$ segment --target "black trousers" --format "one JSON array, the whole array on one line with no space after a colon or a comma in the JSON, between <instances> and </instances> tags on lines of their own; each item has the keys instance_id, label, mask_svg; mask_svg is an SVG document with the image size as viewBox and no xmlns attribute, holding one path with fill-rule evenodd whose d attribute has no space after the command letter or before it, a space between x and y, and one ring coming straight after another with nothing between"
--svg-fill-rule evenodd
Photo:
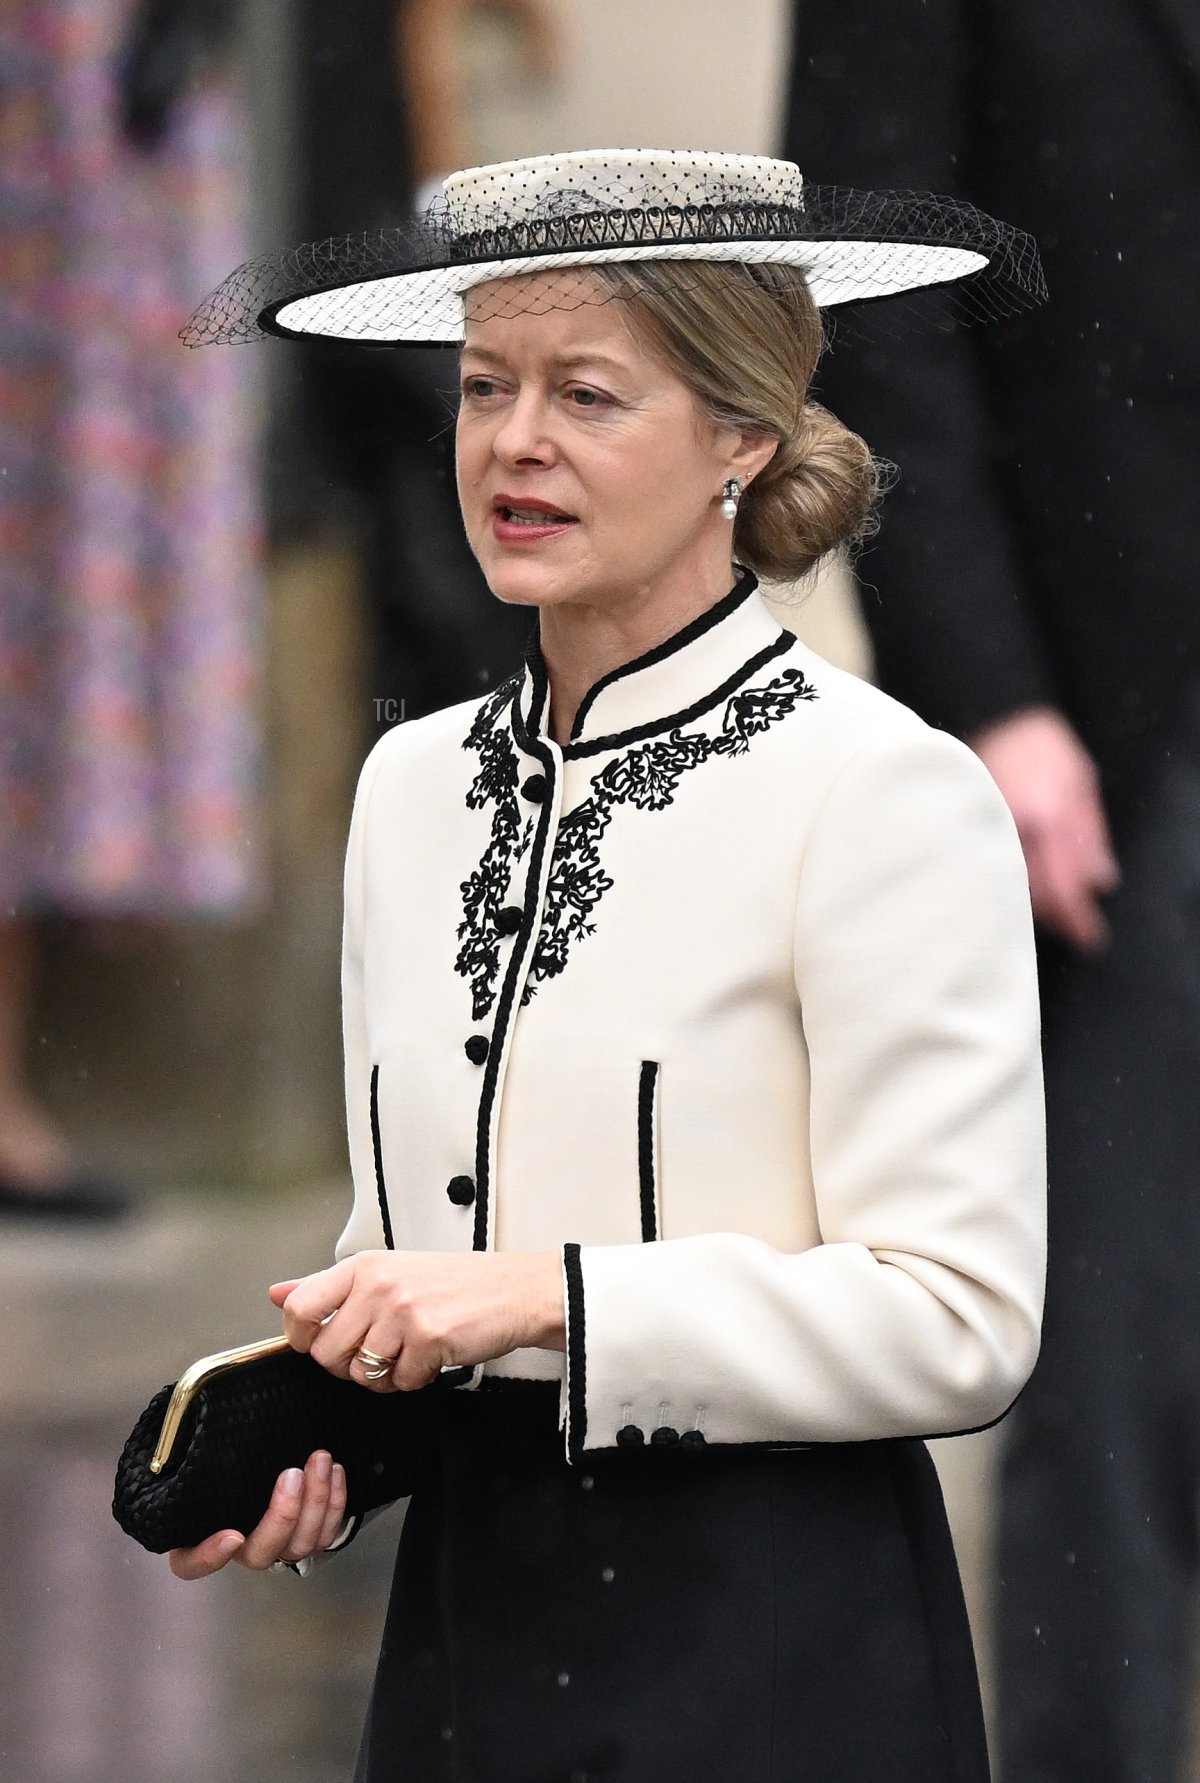
<instances>
[{"instance_id":1,"label":"black trousers","mask_svg":"<svg viewBox=\"0 0 1200 1783\"><path fill-rule=\"evenodd\" d=\"M432 1476L415 1494L405 1521L380 1660L356 1775L357 1783L945 1783L986 1783L987 1766L973 1656L938 1484L926 1449L914 1441L779 1450L613 1451L567 1467L557 1426L557 1389L531 1383L455 1395Z\"/></svg>"},{"instance_id":2,"label":"black trousers","mask_svg":"<svg viewBox=\"0 0 1200 1783\"><path fill-rule=\"evenodd\" d=\"M1178 1783L1186 1704L1200 1485L1200 706L1193 702L1166 750L1152 797L1122 849L1124 883L1112 903L1113 946L1094 961L1047 948L1044 959L1050 1199L1049 1277L1042 1357L1010 1421L1002 1484L996 1584L1002 1783Z\"/></svg>"}]
</instances>

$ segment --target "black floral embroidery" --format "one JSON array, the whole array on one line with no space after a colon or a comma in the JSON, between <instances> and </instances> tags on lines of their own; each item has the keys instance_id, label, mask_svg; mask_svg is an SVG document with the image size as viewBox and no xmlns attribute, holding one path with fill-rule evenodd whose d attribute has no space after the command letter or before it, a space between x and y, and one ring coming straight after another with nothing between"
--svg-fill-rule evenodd
<instances>
[{"instance_id":1,"label":"black floral embroidery","mask_svg":"<svg viewBox=\"0 0 1200 1783\"><path fill-rule=\"evenodd\" d=\"M815 687L805 681L800 669L788 669L763 687L746 689L732 696L727 704L723 720L722 737L713 743L711 753L738 755L746 752L751 737L765 730L774 722L791 712L799 701L811 701L817 697Z\"/></svg>"},{"instance_id":2,"label":"black floral embroidery","mask_svg":"<svg viewBox=\"0 0 1200 1783\"><path fill-rule=\"evenodd\" d=\"M670 805L681 772L706 760L711 750L711 740L702 733L684 737L677 729L667 737L616 760L594 779L595 793L605 811L614 803L630 802L640 809L658 810Z\"/></svg>"},{"instance_id":3,"label":"black floral embroidery","mask_svg":"<svg viewBox=\"0 0 1200 1783\"><path fill-rule=\"evenodd\" d=\"M671 804L683 773L713 758L745 755L751 740L817 693L801 671L792 667L762 686L743 689L727 700L718 733L671 731L615 758L593 778L591 794L561 820L552 857L541 924L521 999L526 1006L540 983L562 973L574 941L595 932L594 909L614 882L602 868L598 846L618 805L656 812ZM521 828L517 791L520 763L507 726L495 721L513 694L514 682L510 680L483 704L463 745L478 752L481 763L466 797L472 809L494 802L491 840L478 866L462 884L464 919L456 930L461 942L455 969L471 981L474 1020L484 1019L494 1002L500 955L499 910L509 901L513 874L532 836L532 818Z\"/></svg>"},{"instance_id":4,"label":"black floral embroidery","mask_svg":"<svg viewBox=\"0 0 1200 1783\"><path fill-rule=\"evenodd\" d=\"M522 1006L529 1003L538 983L562 973L573 941L595 932L592 916L599 901L614 883L600 865L598 846L616 808L623 803L644 810L662 810L671 804L683 773L715 757L743 755L751 740L802 702L816 699L816 691L799 669L789 669L763 687L742 690L727 701L719 734L673 731L615 759L593 779L591 795L562 820L555 844L541 925L522 996Z\"/></svg>"},{"instance_id":5,"label":"black floral embroidery","mask_svg":"<svg viewBox=\"0 0 1200 1783\"><path fill-rule=\"evenodd\" d=\"M484 1019L492 1005L499 968L501 938L496 919L506 900L514 866L528 844L533 822L528 818L522 831L517 789L520 763L507 726L495 720L513 697L519 677L513 677L494 690L481 706L462 747L478 752L480 763L465 799L469 809L479 809L491 802L494 806L490 843L476 869L461 883L464 917L456 931L461 943L455 962L456 971L471 981L473 1020Z\"/></svg>"}]
</instances>

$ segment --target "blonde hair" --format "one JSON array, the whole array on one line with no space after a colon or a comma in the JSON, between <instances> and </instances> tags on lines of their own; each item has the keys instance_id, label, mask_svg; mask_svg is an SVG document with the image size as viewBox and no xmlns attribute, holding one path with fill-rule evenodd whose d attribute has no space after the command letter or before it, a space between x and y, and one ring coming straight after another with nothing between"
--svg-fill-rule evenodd
<instances>
[{"instance_id":1,"label":"blonde hair","mask_svg":"<svg viewBox=\"0 0 1200 1783\"><path fill-rule=\"evenodd\" d=\"M780 442L772 458L744 490L734 526L734 555L767 579L790 580L803 576L828 552L856 544L873 529L875 504L885 485L888 467L876 462L864 441L806 394L823 345L820 317L800 268L782 263L663 261L597 264L588 271L609 293L629 302L633 324L644 323L659 353L719 425L768 434Z\"/></svg>"}]
</instances>

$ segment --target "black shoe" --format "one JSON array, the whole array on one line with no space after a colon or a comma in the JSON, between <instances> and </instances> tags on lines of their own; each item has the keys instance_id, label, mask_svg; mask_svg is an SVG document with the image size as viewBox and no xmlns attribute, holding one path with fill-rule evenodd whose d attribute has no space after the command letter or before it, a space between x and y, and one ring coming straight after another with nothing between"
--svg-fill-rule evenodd
<instances>
[{"instance_id":1,"label":"black shoe","mask_svg":"<svg viewBox=\"0 0 1200 1783\"><path fill-rule=\"evenodd\" d=\"M0 1171L0 1217L11 1216L36 1219L77 1220L116 1220L128 1214L132 1206L132 1196L113 1181L86 1167L72 1169L48 1188L35 1189Z\"/></svg>"}]
</instances>

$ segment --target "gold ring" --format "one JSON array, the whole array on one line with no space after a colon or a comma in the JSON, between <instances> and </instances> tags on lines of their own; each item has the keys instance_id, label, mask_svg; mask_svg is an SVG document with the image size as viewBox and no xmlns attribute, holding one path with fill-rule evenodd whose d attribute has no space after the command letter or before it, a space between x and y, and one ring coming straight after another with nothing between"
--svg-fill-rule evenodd
<instances>
[{"instance_id":1,"label":"gold ring","mask_svg":"<svg viewBox=\"0 0 1200 1783\"><path fill-rule=\"evenodd\" d=\"M360 1348L352 1359L360 1365L365 1379L369 1381L376 1381L387 1378L399 1357L383 1357L365 1348Z\"/></svg>"}]
</instances>

